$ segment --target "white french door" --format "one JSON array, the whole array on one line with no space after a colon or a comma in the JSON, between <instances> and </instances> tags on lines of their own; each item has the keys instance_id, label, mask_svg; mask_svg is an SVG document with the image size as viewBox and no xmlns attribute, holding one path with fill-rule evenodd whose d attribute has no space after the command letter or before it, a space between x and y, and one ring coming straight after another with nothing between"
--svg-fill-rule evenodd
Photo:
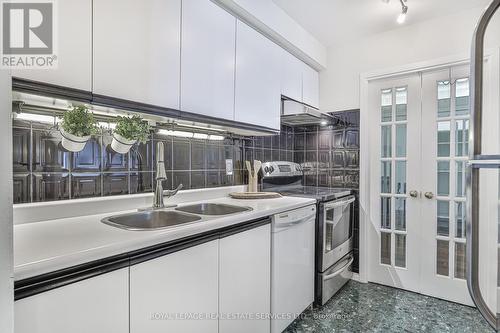
<instances>
[{"instance_id":1,"label":"white french door","mask_svg":"<svg viewBox=\"0 0 500 333\"><path fill-rule=\"evenodd\" d=\"M370 115L370 181L370 222L367 229L368 263L368 280L374 282L417 292L468 305L473 305L466 285L465 234L465 169L468 158L469 106L469 66L457 66L434 71L420 72L399 77L370 81L368 87L368 111ZM485 268L492 258L485 256ZM491 278L483 285L492 285Z\"/></svg>"},{"instance_id":2,"label":"white french door","mask_svg":"<svg viewBox=\"0 0 500 333\"><path fill-rule=\"evenodd\" d=\"M420 238L419 233L420 207L415 199L409 194L420 185L420 133L421 129L420 100L420 78L417 73L403 78L377 81L370 84L369 95L370 112L374 115L371 127L371 145L370 190L371 224L368 228L370 249L369 254L369 280L375 282L419 292L420 259L418 255Z\"/></svg>"},{"instance_id":3,"label":"white french door","mask_svg":"<svg viewBox=\"0 0 500 333\"><path fill-rule=\"evenodd\" d=\"M465 170L468 159L469 109L469 66L444 69L422 74L422 148L421 160L422 172L427 176L422 178L420 189L423 193L420 202L422 213L421 225L422 243L422 257L430 260L422 260L421 283L421 292L426 294L469 305L473 304L466 285L465 229Z\"/></svg>"}]
</instances>

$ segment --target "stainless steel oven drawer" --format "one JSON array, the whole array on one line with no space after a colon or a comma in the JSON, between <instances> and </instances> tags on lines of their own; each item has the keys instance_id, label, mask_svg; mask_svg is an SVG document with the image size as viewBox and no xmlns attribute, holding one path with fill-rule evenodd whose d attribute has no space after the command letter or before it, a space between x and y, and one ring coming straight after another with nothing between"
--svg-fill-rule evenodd
<instances>
[{"instance_id":1,"label":"stainless steel oven drawer","mask_svg":"<svg viewBox=\"0 0 500 333\"><path fill-rule=\"evenodd\" d=\"M321 284L321 295L319 300L321 305L323 305L347 283L352 277L352 271L351 267L354 259L352 252L343 258L337 263L323 273L318 273L318 279L317 283Z\"/></svg>"}]
</instances>

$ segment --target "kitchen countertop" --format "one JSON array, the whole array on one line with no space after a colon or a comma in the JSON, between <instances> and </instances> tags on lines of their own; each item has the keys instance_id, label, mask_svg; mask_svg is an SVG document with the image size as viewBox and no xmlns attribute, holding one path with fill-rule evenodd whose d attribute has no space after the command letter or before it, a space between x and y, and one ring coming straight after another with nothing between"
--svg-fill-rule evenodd
<instances>
[{"instance_id":1,"label":"kitchen countertop","mask_svg":"<svg viewBox=\"0 0 500 333\"><path fill-rule=\"evenodd\" d=\"M149 231L129 231L101 223L101 219L108 216L136 211L136 209L130 210L125 210L81 216L67 217L44 221L20 224L14 225L14 277L16 281L69 267L171 241L184 237L265 217L286 211L314 204L316 200L296 197L288 197L260 200L238 200L223 196L206 200L193 201L193 192L191 192L190 201L178 204L180 206L200 202L207 202L246 206L251 207L252 211L223 216L201 216L202 220L168 229ZM204 197L201 190L200 197Z\"/></svg>"}]
</instances>

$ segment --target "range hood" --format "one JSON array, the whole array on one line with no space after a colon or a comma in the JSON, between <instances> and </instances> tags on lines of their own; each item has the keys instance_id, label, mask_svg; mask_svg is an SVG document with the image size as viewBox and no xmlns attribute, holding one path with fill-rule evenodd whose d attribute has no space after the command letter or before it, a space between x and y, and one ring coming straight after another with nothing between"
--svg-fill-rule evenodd
<instances>
[{"instance_id":1,"label":"range hood","mask_svg":"<svg viewBox=\"0 0 500 333\"><path fill-rule=\"evenodd\" d=\"M286 99L282 99L282 106L281 123L287 125L291 126L304 125L313 125L329 123L333 120L333 117L316 109L304 104L292 100Z\"/></svg>"}]
</instances>

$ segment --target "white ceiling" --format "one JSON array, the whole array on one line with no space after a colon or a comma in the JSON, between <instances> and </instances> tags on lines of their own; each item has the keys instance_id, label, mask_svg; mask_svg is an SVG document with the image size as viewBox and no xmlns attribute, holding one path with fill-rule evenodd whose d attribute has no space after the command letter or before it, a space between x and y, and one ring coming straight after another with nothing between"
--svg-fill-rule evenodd
<instances>
[{"instance_id":1,"label":"white ceiling","mask_svg":"<svg viewBox=\"0 0 500 333\"><path fill-rule=\"evenodd\" d=\"M347 42L355 38L360 38L394 29L401 27L395 20L401 11L401 6L399 0L390 0L389 4L379 0L272 0L276 4L314 36L325 46ZM464 10L487 5L491 0L408 0L407 4L409 8L406 22L402 26L419 22Z\"/></svg>"}]
</instances>

